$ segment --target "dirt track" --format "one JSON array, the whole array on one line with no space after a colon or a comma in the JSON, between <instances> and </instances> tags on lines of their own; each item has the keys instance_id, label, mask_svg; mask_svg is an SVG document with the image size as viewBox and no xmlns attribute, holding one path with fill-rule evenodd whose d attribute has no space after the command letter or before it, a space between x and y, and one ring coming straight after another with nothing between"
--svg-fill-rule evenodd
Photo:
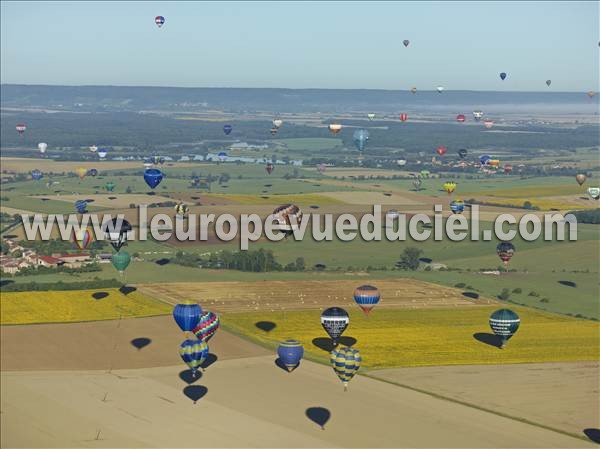
<instances>
[{"instance_id":1,"label":"dirt track","mask_svg":"<svg viewBox=\"0 0 600 449\"><path fill-rule=\"evenodd\" d=\"M329 367L304 361L296 371L288 373L274 365L274 355L219 362L209 367L193 385L186 385L186 377L180 378L181 366L133 370L114 371L110 374L99 372L58 372L2 373L2 447L225 447L229 448L252 447L275 448L300 447L405 448L550 448L596 447L592 443L360 376L353 379L347 393ZM307 416L308 408L322 407L331 414L323 430ZM324 415L309 412L309 416L317 418Z\"/></svg>"},{"instance_id":2,"label":"dirt track","mask_svg":"<svg viewBox=\"0 0 600 449\"><path fill-rule=\"evenodd\" d=\"M190 299L200 302L204 306L215 312L242 312L262 310L272 311L287 310L302 310L329 307L333 305L355 307L355 303L352 297L355 288L361 284L359 279L336 281L294 281L244 282L225 282L161 284L144 284L138 285L139 292L174 303ZM397 280L371 280L380 290L386 308L463 307L492 304L491 300L483 299L474 300L463 296L459 290L408 279Z\"/></svg>"}]
</instances>

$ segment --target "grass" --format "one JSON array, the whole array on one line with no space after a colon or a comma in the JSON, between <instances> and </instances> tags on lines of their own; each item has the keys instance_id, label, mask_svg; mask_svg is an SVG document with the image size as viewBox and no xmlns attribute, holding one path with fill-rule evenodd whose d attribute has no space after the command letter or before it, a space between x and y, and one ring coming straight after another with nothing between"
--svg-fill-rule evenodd
<instances>
[{"instance_id":1,"label":"grass","mask_svg":"<svg viewBox=\"0 0 600 449\"><path fill-rule=\"evenodd\" d=\"M135 291L125 295L117 289L61 291L39 292L25 292L3 293L0 300L1 308L1 324L29 324L107 320L120 318L143 317L161 315L171 312L171 307L164 303L145 296Z\"/></svg>"},{"instance_id":2,"label":"grass","mask_svg":"<svg viewBox=\"0 0 600 449\"><path fill-rule=\"evenodd\" d=\"M375 308L368 318L355 310L350 311L350 324L343 336L356 339L354 347L360 350L363 360L362 366L367 369L398 367L446 365L524 363L598 360L600 356L600 323L547 314L519 307L510 307L520 315L521 327L504 350L481 342L474 338L475 333L490 333L488 322L489 315L498 307L485 306L476 308L399 310ZM307 357L327 363L329 353L313 344L314 339L326 339L327 335L320 325L320 311L224 314L221 320L225 328L266 346L275 347L279 341L293 337L303 343ZM272 331L266 332L257 328L255 324L260 321L271 321L277 325ZM316 340L321 345L327 340Z\"/></svg>"}]
</instances>

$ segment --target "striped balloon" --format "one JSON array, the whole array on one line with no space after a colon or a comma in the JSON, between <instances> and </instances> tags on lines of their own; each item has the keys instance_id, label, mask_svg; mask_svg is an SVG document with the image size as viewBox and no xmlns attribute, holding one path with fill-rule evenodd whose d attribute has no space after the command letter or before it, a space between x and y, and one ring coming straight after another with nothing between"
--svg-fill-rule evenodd
<instances>
[{"instance_id":1,"label":"striped balloon","mask_svg":"<svg viewBox=\"0 0 600 449\"><path fill-rule=\"evenodd\" d=\"M192 331L196 336L199 340L203 341L208 342L210 339L216 332L219 327L219 319L218 315L212 312L208 311L201 315L200 319L198 324Z\"/></svg>"},{"instance_id":2,"label":"striped balloon","mask_svg":"<svg viewBox=\"0 0 600 449\"><path fill-rule=\"evenodd\" d=\"M296 340L290 339L280 343L277 352L280 361L286 368L289 373L296 368L299 364L303 356L304 352L302 344Z\"/></svg>"},{"instance_id":3,"label":"striped balloon","mask_svg":"<svg viewBox=\"0 0 600 449\"><path fill-rule=\"evenodd\" d=\"M181 357L191 370L194 377L196 376L197 369L202 365L208 356L209 350L207 343L199 340L193 340L187 339L181 343L179 351Z\"/></svg>"},{"instance_id":4,"label":"striped balloon","mask_svg":"<svg viewBox=\"0 0 600 449\"><path fill-rule=\"evenodd\" d=\"M501 348L504 348L507 342L517 331L520 324L520 318L516 313L509 309L500 309L494 312L493 312L489 319L489 324L492 330L501 340Z\"/></svg>"},{"instance_id":5,"label":"striped balloon","mask_svg":"<svg viewBox=\"0 0 600 449\"><path fill-rule=\"evenodd\" d=\"M199 324L202 311L200 305L191 301L187 301L176 305L173 310L173 316L175 321L182 331L187 332L191 331Z\"/></svg>"},{"instance_id":6,"label":"striped balloon","mask_svg":"<svg viewBox=\"0 0 600 449\"><path fill-rule=\"evenodd\" d=\"M375 305L379 303L380 299L380 294L379 290L375 287L370 285L364 285L357 288L354 292L354 299L355 301L367 316Z\"/></svg>"},{"instance_id":7,"label":"striped balloon","mask_svg":"<svg viewBox=\"0 0 600 449\"><path fill-rule=\"evenodd\" d=\"M344 385L344 390L347 391L348 382L352 379L360 367L360 364L362 360L358 350L348 347L341 347L338 349L334 349L331 353L330 362L335 372Z\"/></svg>"},{"instance_id":8,"label":"striped balloon","mask_svg":"<svg viewBox=\"0 0 600 449\"><path fill-rule=\"evenodd\" d=\"M73 232L73 236L72 237L74 242L78 249L82 250L88 247L92 240L92 235L89 229L87 228L77 230Z\"/></svg>"}]
</instances>

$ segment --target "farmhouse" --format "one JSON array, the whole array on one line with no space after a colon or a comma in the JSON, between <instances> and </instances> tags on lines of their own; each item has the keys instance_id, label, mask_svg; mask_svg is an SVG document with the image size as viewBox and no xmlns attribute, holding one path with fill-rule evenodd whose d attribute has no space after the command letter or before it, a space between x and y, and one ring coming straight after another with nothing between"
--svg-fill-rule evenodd
<instances>
[{"instance_id":1,"label":"farmhouse","mask_svg":"<svg viewBox=\"0 0 600 449\"><path fill-rule=\"evenodd\" d=\"M55 268L64 263L63 261L59 259L52 256L37 256L33 259L35 260L34 264L38 266L42 266L50 268Z\"/></svg>"},{"instance_id":2,"label":"farmhouse","mask_svg":"<svg viewBox=\"0 0 600 449\"><path fill-rule=\"evenodd\" d=\"M76 253L74 254L53 254L53 256L60 261L66 266L70 268L77 268L82 266L91 261L91 255L88 253Z\"/></svg>"}]
</instances>

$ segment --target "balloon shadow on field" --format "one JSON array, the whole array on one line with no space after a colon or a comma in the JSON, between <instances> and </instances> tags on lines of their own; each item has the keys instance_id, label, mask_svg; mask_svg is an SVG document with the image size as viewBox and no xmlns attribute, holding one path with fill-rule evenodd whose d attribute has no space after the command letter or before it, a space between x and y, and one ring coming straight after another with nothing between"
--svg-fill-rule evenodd
<instances>
[{"instance_id":1,"label":"balloon shadow on field","mask_svg":"<svg viewBox=\"0 0 600 449\"><path fill-rule=\"evenodd\" d=\"M479 298L479 294L474 292L469 292L467 291L462 293L463 296L472 299L477 299Z\"/></svg>"},{"instance_id":2,"label":"balloon shadow on field","mask_svg":"<svg viewBox=\"0 0 600 449\"><path fill-rule=\"evenodd\" d=\"M478 341L488 345L493 346L497 348L501 348L502 346L502 342L501 338L494 334L486 333L476 333L472 336Z\"/></svg>"},{"instance_id":3,"label":"balloon shadow on field","mask_svg":"<svg viewBox=\"0 0 600 449\"><path fill-rule=\"evenodd\" d=\"M109 296L109 293L101 291L102 292L95 292L90 296L96 300L104 299L105 298Z\"/></svg>"},{"instance_id":4,"label":"balloon shadow on field","mask_svg":"<svg viewBox=\"0 0 600 449\"><path fill-rule=\"evenodd\" d=\"M183 390L184 395L193 401L194 404L203 397L205 396L208 390L207 387L199 385L187 385Z\"/></svg>"},{"instance_id":5,"label":"balloon shadow on field","mask_svg":"<svg viewBox=\"0 0 600 449\"><path fill-rule=\"evenodd\" d=\"M596 428L588 428L583 430L583 432L589 439L595 443L596 443L600 444L600 429Z\"/></svg>"},{"instance_id":6,"label":"balloon shadow on field","mask_svg":"<svg viewBox=\"0 0 600 449\"><path fill-rule=\"evenodd\" d=\"M138 351L149 345L152 341L150 338L144 337L137 337L139 338L135 338L130 341L131 345L135 347Z\"/></svg>"},{"instance_id":7,"label":"balloon shadow on field","mask_svg":"<svg viewBox=\"0 0 600 449\"><path fill-rule=\"evenodd\" d=\"M136 287L129 286L125 286L125 285L119 288L119 292L125 295L127 295L138 290L137 289Z\"/></svg>"},{"instance_id":8,"label":"balloon shadow on field","mask_svg":"<svg viewBox=\"0 0 600 449\"><path fill-rule=\"evenodd\" d=\"M330 338L323 337L313 338L312 343L313 345L327 352L331 352L334 349L333 340ZM337 339L338 346L346 346L350 347L354 345L357 341L355 338L347 336L343 336Z\"/></svg>"},{"instance_id":9,"label":"balloon shadow on field","mask_svg":"<svg viewBox=\"0 0 600 449\"><path fill-rule=\"evenodd\" d=\"M558 280L560 281L556 281L560 284L568 287L575 288L577 287L577 284L575 282L563 280Z\"/></svg>"},{"instance_id":10,"label":"balloon shadow on field","mask_svg":"<svg viewBox=\"0 0 600 449\"><path fill-rule=\"evenodd\" d=\"M291 371L288 371L287 367L284 364L279 357L274 362L277 367L281 369L287 373L290 373ZM297 365L296 364L292 370L292 371L294 370L300 365L300 361Z\"/></svg>"},{"instance_id":11,"label":"balloon shadow on field","mask_svg":"<svg viewBox=\"0 0 600 449\"><path fill-rule=\"evenodd\" d=\"M156 192L152 191L151 192L147 192L147 195L152 196L156 195Z\"/></svg>"},{"instance_id":12,"label":"balloon shadow on field","mask_svg":"<svg viewBox=\"0 0 600 449\"><path fill-rule=\"evenodd\" d=\"M320 426L322 430L325 430L324 426L328 421L330 419L331 413L328 409L321 407L311 407L306 409L305 413L308 418L315 423Z\"/></svg>"},{"instance_id":13,"label":"balloon shadow on field","mask_svg":"<svg viewBox=\"0 0 600 449\"><path fill-rule=\"evenodd\" d=\"M191 369L187 369L180 372L179 375L180 379L182 380L189 385L193 384L194 383L202 377L202 372L198 370L196 371L196 375L194 376Z\"/></svg>"},{"instance_id":14,"label":"balloon shadow on field","mask_svg":"<svg viewBox=\"0 0 600 449\"><path fill-rule=\"evenodd\" d=\"M199 366L203 369L205 369L207 368L213 364L218 360L218 356L216 354L210 353L209 353L206 358L205 361Z\"/></svg>"},{"instance_id":15,"label":"balloon shadow on field","mask_svg":"<svg viewBox=\"0 0 600 449\"><path fill-rule=\"evenodd\" d=\"M419 258L419 261L423 263L428 263L428 264L432 262L432 259L431 258L421 257L423 258Z\"/></svg>"},{"instance_id":16,"label":"balloon shadow on field","mask_svg":"<svg viewBox=\"0 0 600 449\"><path fill-rule=\"evenodd\" d=\"M259 329L267 333L271 331L277 326L276 323L268 321L260 321L255 323L255 326Z\"/></svg>"},{"instance_id":17,"label":"balloon shadow on field","mask_svg":"<svg viewBox=\"0 0 600 449\"><path fill-rule=\"evenodd\" d=\"M0 283L0 287L3 287L14 283L14 281L12 280L1 280Z\"/></svg>"},{"instance_id":18,"label":"balloon shadow on field","mask_svg":"<svg viewBox=\"0 0 600 449\"><path fill-rule=\"evenodd\" d=\"M160 266L162 266L166 265L170 263L170 259L166 258L163 258L156 260L155 263L156 264Z\"/></svg>"}]
</instances>

